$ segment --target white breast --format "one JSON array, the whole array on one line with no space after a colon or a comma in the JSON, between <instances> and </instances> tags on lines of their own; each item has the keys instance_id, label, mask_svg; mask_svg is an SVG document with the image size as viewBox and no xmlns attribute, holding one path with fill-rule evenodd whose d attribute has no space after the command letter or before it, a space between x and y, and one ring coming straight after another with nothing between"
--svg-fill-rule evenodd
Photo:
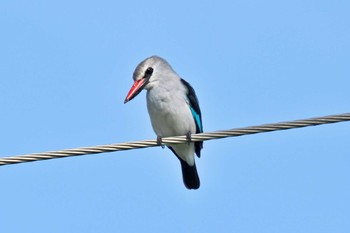
<instances>
[{"instance_id":1,"label":"white breast","mask_svg":"<svg viewBox=\"0 0 350 233\"><path fill-rule=\"evenodd\" d=\"M148 110L152 124L154 130L157 135L162 137L184 135L188 133L188 132L195 133L195 123L186 98L185 94L180 91L172 90L167 89L162 87L157 87L147 91L147 104Z\"/></svg>"}]
</instances>

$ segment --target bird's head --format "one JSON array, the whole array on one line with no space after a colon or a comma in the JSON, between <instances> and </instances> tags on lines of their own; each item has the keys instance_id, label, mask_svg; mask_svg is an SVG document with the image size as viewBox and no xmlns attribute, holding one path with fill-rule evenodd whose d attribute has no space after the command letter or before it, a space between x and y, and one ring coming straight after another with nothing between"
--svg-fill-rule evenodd
<instances>
[{"instance_id":1,"label":"bird's head","mask_svg":"<svg viewBox=\"0 0 350 233\"><path fill-rule=\"evenodd\" d=\"M153 56L146 59L139 64L134 71L133 76L134 83L127 95L125 99L124 104L131 100L135 97L144 89L148 90L152 88L158 82L160 77L170 72L174 72L170 66L164 59L157 56Z\"/></svg>"}]
</instances>

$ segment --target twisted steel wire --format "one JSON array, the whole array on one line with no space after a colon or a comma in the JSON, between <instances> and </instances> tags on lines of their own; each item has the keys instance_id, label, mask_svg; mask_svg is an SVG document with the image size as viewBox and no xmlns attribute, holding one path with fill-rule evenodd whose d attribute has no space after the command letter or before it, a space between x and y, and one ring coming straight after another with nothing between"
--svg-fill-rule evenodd
<instances>
[{"instance_id":1,"label":"twisted steel wire","mask_svg":"<svg viewBox=\"0 0 350 233\"><path fill-rule=\"evenodd\" d=\"M274 131L313 126L324 124L328 124L346 121L350 121L350 113L346 113L344 114L332 115L321 117L312 118L300 120L255 126L218 131L197 134L193 134L191 138L192 142L210 140L223 138L240 136ZM0 158L0 166L5 165L28 162L59 158L83 155L118 151L136 149L158 146L157 140L145 140L139 141L103 145L70 149L29 154L15 156ZM166 137L161 140L165 144L176 144L187 143L188 141L187 136L178 136L174 137Z\"/></svg>"}]
</instances>

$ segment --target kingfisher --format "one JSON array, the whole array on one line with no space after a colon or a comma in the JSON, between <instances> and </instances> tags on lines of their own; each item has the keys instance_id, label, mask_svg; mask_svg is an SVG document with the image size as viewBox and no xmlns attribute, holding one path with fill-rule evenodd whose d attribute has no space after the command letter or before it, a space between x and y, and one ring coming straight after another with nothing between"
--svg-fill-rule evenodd
<instances>
[{"instance_id":1,"label":"kingfisher","mask_svg":"<svg viewBox=\"0 0 350 233\"><path fill-rule=\"evenodd\" d=\"M166 60L158 56L152 56L142 61L136 68L133 74L134 83L127 95L124 103L126 103L138 95L143 89L147 90L146 99L147 97L147 107L153 129L157 136L157 143L162 146L162 137L187 135L188 143L178 144L165 144L176 156L179 160L181 165L183 181L186 188L191 189L197 189L201 186L196 166L194 153L200 158L203 142L191 142L191 134L203 132L202 118L198 100L195 91L191 85L177 74Z\"/></svg>"}]
</instances>

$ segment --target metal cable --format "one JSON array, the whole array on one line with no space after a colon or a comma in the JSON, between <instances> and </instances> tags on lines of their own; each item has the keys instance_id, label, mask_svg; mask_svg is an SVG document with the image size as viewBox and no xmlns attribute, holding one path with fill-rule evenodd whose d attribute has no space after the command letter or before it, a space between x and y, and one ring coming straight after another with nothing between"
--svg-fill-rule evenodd
<instances>
[{"instance_id":1,"label":"metal cable","mask_svg":"<svg viewBox=\"0 0 350 233\"><path fill-rule=\"evenodd\" d=\"M328 116L285 122L255 126L218 131L197 134L193 134L191 138L194 142L230 137L234 137L252 134L283 130L324 124L328 124L346 121L350 121L350 113L346 113L344 114L332 115ZM69 149L39 153L21 155L8 157L0 158L0 166L5 165L28 162L51 159L75 156L81 155L102 153L144 148L158 146L157 140L146 140L142 141L138 141L114 144L101 145L99 146L84 147L73 149ZM173 144L187 143L187 139L186 136L179 136L175 137L167 137L162 139L163 143L166 144L172 143Z\"/></svg>"}]
</instances>

